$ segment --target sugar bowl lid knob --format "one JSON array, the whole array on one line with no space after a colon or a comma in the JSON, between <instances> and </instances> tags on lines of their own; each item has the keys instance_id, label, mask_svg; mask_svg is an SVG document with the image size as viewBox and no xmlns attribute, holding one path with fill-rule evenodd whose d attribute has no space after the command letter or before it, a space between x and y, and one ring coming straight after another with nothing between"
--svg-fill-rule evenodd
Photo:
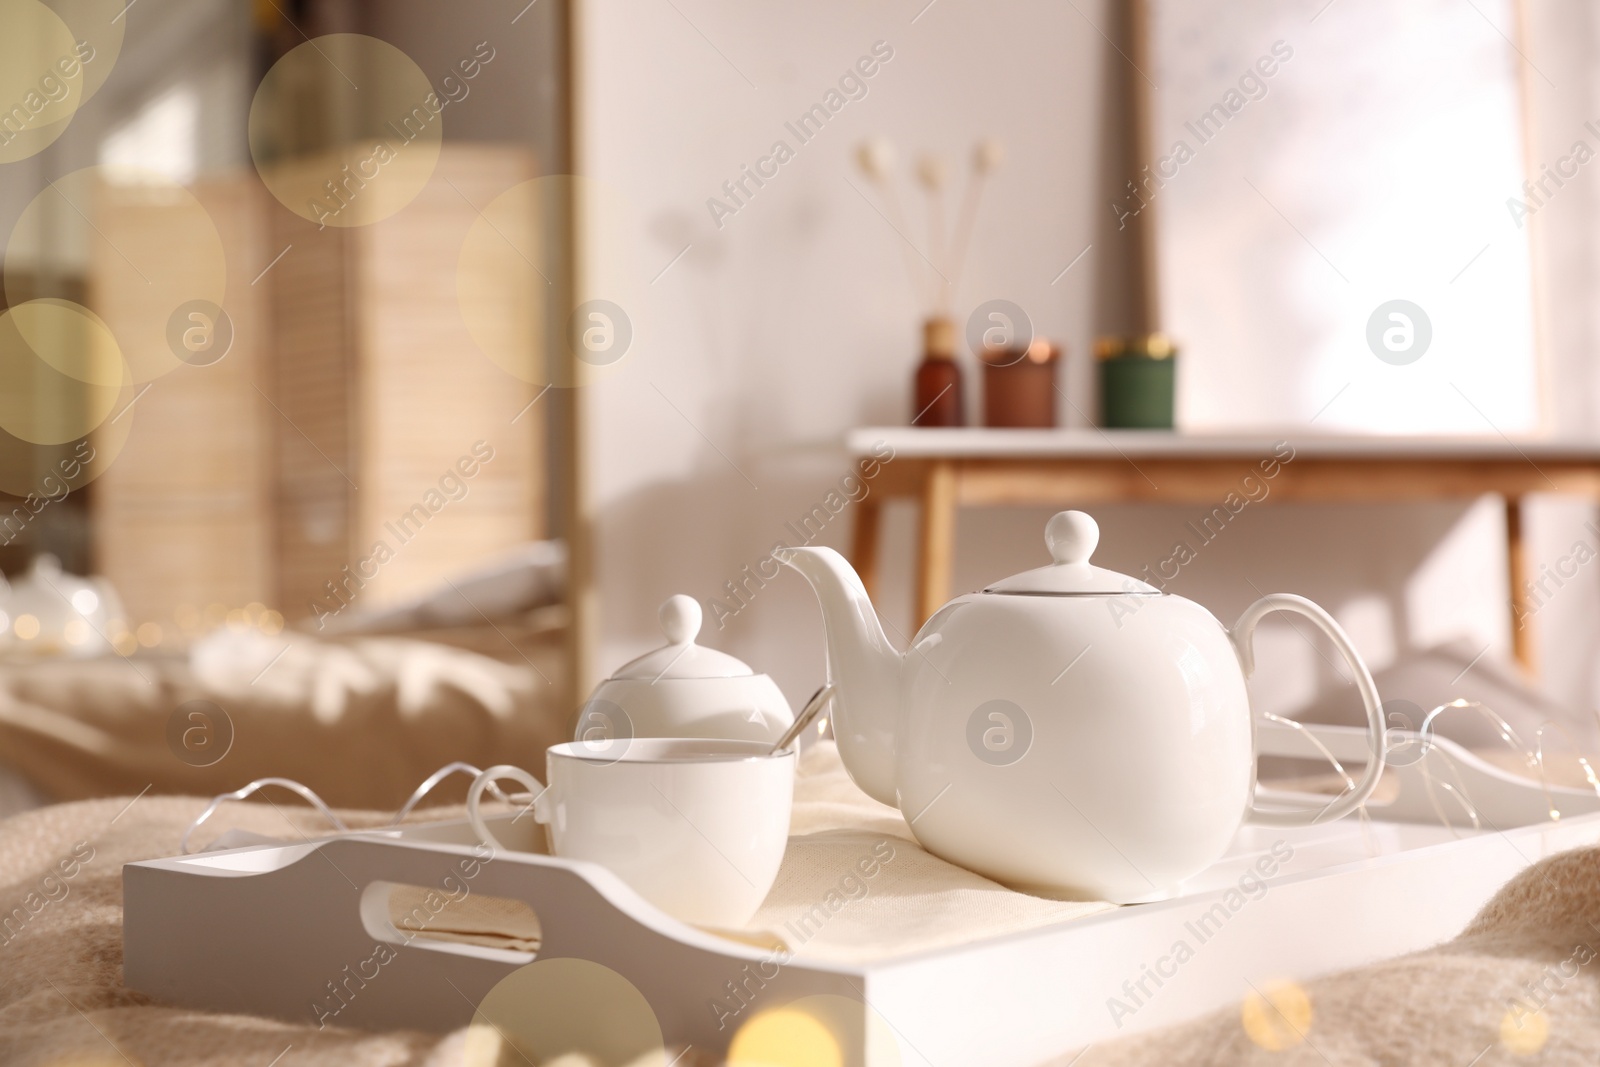
<instances>
[{"instance_id":1,"label":"sugar bowl lid knob","mask_svg":"<svg viewBox=\"0 0 1600 1067\"><path fill-rule=\"evenodd\" d=\"M663 681L746 677L755 673L744 662L722 651L694 643L702 627L703 615L700 603L691 596L680 594L670 597L661 604L658 617L667 644L651 651L624 665L612 676L613 680L648 680L652 686Z\"/></svg>"},{"instance_id":2,"label":"sugar bowl lid knob","mask_svg":"<svg viewBox=\"0 0 1600 1067\"><path fill-rule=\"evenodd\" d=\"M1069 510L1057 513L1048 522L1045 533L1045 539L1053 559L1058 564L1078 564L1087 563L1098 544L1099 534L1098 524L1093 517L1082 511Z\"/></svg>"},{"instance_id":3,"label":"sugar bowl lid knob","mask_svg":"<svg viewBox=\"0 0 1600 1067\"><path fill-rule=\"evenodd\" d=\"M676 594L664 601L659 610L658 617L665 637L671 645L682 645L692 642L698 634L703 620L702 608L695 598L682 594Z\"/></svg>"}]
</instances>

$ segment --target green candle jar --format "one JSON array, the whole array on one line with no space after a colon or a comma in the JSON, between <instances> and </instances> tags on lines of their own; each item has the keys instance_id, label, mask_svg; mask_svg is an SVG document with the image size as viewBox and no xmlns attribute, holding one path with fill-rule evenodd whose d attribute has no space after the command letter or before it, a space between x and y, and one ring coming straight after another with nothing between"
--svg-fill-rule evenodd
<instances>
[{"instance_id":1,"label":"green candle jar","mask_svg":"<svg viewBox=\"0 0 1600 1067\"><path fill-rule=\"evenodd\" d=\"M1153 334L1133 339L1102 337L1095 344L1099 379L1102 427L1110 428L1147 429L1173 429L1174 423L1176 348L1163 334Z\"/></svg>"}]
</instances>

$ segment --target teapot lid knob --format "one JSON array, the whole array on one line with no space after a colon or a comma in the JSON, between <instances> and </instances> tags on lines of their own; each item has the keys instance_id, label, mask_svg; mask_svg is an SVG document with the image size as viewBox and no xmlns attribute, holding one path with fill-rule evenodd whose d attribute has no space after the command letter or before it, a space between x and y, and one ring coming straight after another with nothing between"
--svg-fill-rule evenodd
<instances>
[{"instance_id":1,"label":"teapot lid knob","mask_svg":"<svg viewBox=\"0 0 1600 1067\"><path fill-rule=\"evenodd\" d=\"M1058 564L1078 564L1087 563L1097 546L1099 535L1098 523L1086 512L1069 510L1057 513L1048 522L1045 533L1045 538L1053 559Z\"/></svg>"},{"instance_id":2,"label":"teapot lid knob","mask_svg":"<svg viewBox=\"0 0 1600 1067\"><path fill-rule=\"evenodd\" d=\"M685 644L693 641L701 628L703 617L702 608L697 600L685 594L677 594L668 598L660 607L658 617L664 634L671 645Z\"/></svg>"}]
</instances>

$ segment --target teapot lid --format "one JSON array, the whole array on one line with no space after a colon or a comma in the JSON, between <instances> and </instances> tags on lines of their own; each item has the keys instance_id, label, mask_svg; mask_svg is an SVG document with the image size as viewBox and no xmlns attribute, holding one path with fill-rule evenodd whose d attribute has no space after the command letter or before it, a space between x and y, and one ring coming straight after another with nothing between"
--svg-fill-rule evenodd
<instances>
[{"instance_id":1,"label":"teapot lid","mask_svg":"<svg viewBox=\"0 0 1600 1067\"><path fill-rule=\"evenodd\" d=\"M1079 511L1062 511L1053 516L1046 526L1045 539L1054 560L1052 564L1026 571L994 583L984 589L985 593L1057 595L1159 594L1159 589L1125 574L1091 565L1089 560L1098 543L1099 533L1098 524L1089 514Z\"/></svg>"},{"instance_id":2,"label":"teapot lid","mask_svg":"<svg viewBox=\"0 0 1600 1067\"><path fill-rule=\"evenodd\" d=\"M694 643L704 618L700 604L690 596L679 594L670 597L662 604L658 616L668 644L626 663L614 673L613 679L645 680L725 678L751 676L754 672L742 661L726 653Z\"/></svg>"}]
</instances>

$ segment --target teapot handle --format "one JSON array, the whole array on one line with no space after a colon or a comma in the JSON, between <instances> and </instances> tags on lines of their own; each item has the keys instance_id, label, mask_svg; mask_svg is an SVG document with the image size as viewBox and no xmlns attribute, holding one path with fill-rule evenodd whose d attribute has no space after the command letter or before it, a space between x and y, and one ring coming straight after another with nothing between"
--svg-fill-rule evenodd
<instances>
[{"instance_id":1,"label":"teapot handle","mask_svg":"<svg viewBox=\"0 0 1600 1067\"><path fill-rule=\"evenodd\" d=\"M1370 736L1369 756L1364 775L1352 791L1347 792L1322 809L1295 811L1268 810L1252 805L1250 817L1258 823L1282 826L1309 825L1336 820L1348 814L1366 802L1374 790L1385 766L1386 736L1380 697L1370 672L1342 628L1323 608L1306 598L1289 594L1268 594L1245 610L1230 632L1247 679L1254 671L1252 640L1256 625L1266 615L1275 611L1291 612L1308 618L1324 631L1349 664L1365 708Z\"/></svg>"}]
</instances>

